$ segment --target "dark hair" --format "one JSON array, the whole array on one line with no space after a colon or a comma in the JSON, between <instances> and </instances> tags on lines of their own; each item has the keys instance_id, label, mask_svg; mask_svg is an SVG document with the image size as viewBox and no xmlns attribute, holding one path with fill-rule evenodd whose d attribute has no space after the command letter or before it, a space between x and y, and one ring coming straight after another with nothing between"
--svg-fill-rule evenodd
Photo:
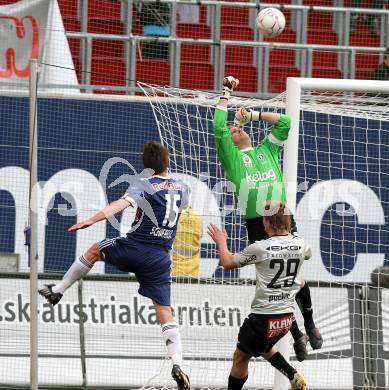
<instances>
[{"instance_id":1,"label":"dark hair","mask_svg":"<svg viewBox=\"0 0 389 390\"><path fill-rule=\"evenodd\" d=\"M276 232L286 231L290 232L291 228L291 213L288 207L284 204L280 202L268 201L265 205L264 209L263 218L269 221L270 228Z\"/></svg>"},{"instance_id":2,"label":"dark hair","mask_svg":"<svg viewBox=\"0 0 389 390\"><path fill-rule=\"evenodd\" d=\"M149 141L145 143L143 151L143 160L144 168L149 168L153 170L155 174L161 173L165 171L168 167L169 163L169 153L167 148L159 142L155 141Z\"/></svg>"}]
</instances>

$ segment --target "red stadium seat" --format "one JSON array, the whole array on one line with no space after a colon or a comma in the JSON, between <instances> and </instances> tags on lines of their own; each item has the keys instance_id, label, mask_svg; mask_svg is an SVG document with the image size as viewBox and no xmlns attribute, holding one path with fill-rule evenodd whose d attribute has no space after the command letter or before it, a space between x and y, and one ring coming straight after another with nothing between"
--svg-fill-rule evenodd
<instances>
[{"instance_id":1,"label":"red stadium seat","mask_svg":"<svg viewBox=\"0 0 389 390\"><path fill-rule=\"evenodd\" d=\"M168 62L163 60L145 59L141 61L137 61L136 72L136 77L137 81L142 81L154 84L165 85L170 85L170 67Z\"/></svg>"},{"instance_id":2,"label":"red stadium seat","mask_svg":"<svg viewBox=\"0 0 389 390\"><path fill-rule=\"evenodd\" d=\"M303 0L303 4L305 5L320 6L334 6L334 1L332 0ZM343 5L346 6L346 4Z\"/></svg>"},{"instance_id":3,"label":"red stadium seat","mask_svg":"<svg viewBox=\"0 0 389 390\"><path fill-rule=\"evenodd\" d=\"M329 12L324 12L314 11L310 10L308 14L308 29L315 29L319 27L323 30L332 30L333 13Z\"/></svg>"},{"instance_id":4,"label":"red stadium seat","mask_svg":"<svg viewBox=\"0 0 389 390\"><path fill-rule=\"evenodd\" d=\"M380 41L378 37L374 36L371 34L355 34L357 35L352 34L351 36L350 34L350 46L362 46L375 47L379 47L380 45Z\"/></svg>"},{"instance_id":5,"label":"red stadium seat","mask_svg":"<svg viewBox=\"0 0 389 390\"><path fill-rule=\"evenodd\" d=\"M193 89L206 90L214 89L214 75L213 66L209 64L199 63L195 63L191 62L189 63L183 62L185 63L181 63L180 80L180 87L185 88Z\"/></svg>"},{"instance_id":6,"label":"red stadium seat","mask_svg":"<svg viewBox=\"0 0 389 390\"><path fill-rule=\"evenodd\" d=\"M343 75L341 71L337 69L319 68L313 68L312 71L312 77L317 78L334 78L336 79L343 78Z\"/></svg>"},{"instance_id":7,"label":"red stadium seat","mask_svg":"<svg viewBox=\"0 0 389 390\"><path fill-rule=\"evenodd\" d=\"M321 51L314 51L313 54L313 67L322 67L333 68L337 68L338 54L337 52Z\"/></svg>"},{"instance_id":8,"label":"red stadium seat","mask_svg":"<svg viewBox=\"0 0 389 390\"><path fill-rule=\"evenodd\" d=\"M88 23L88 32L93 33L113 34L116 35L123 35L125 30L124 27L123 23L120 22L120 20L108 19L95 19L89 18Z\"/></svg>"},{"instance_id":9,"label":"red stadium seat","mask_svg":"<svg viewBox=\"0 0 389 390\"><path fill-rule=\"evenodd\" d=\"M99 18L104 19L106 18L110 20L115 19L120 21L121 15L121 1L94 0L88 0L88 10L89 18Z\"/></svg>"},{"instance_id":10,"label":"red stadium seat","mask_svg":"<svg viewBox=\"0 0 389 390\"><path fill-rule=\"evenodd\" d=\"M269 68L269 87L268 85L269 92L278 93L283 92L286 88L286 83L287 77L299 77L300 75L299 70L293 67L274 67Z\"/></svg>"},{"instance_id":11,"label":"red stadium seat","mask_svg":"<svg viewBox=\"0 0 389 390\"><path fill-rule=\"evenodd\" d=\"M78 0L58 0L58 3L62 17L70 17L77 18L78 10Z\"/></svg>"},{"instance_id":12,"label":"red stadium seat","mask_svg":"<svg viewBox=\"0 0 389 390\"><path fill-rule=\"evenodd\" d=\"M265 36L264 41L269 42L278 42L291 43L295 43L296 41L296 34L293 30L286 28L285 29L280 35L279 35L275 37L266 37Z\"/></svg>"},{"instance_id":13,"label":"red stadium seat","mask_svg":"<svg viewBox=\"0 0 389 390\"><path fill-rule=\"evenodd\" d=\"M338 37L336 33L334 31L330 30L313 30L308 32L307 43L310 44L314 44L333 45L337 45L338 43Z\"/></svg>"},{"instance_id":14,"label":"red stadium seat","mask_svg":"<svg viewBox=\"0 0 389 390\"><path fill-rule=\"evenodd\" d=\"M65 31L70 32L79 32L80 30L80 22L78 19L74 18L63 18L63 20Z\"/></svg>"},{"instance_id":15,"label":"red stadium seat","mask_svg":"<svg viewBox=\"0 0 389 390\"><path fill-rule=\"evenodd\" d=\"M224 25L231 25L231 24L243 26L248 26L249 22L249 9L233 7L222 7L221 12L221 24Z\"/></svg>"},{"instance_id":16,"label":"red stadium seat","mask_svg":"<svg viewBox=\"0 0 389 390\"><path fill-rule=\"evenodd\" d=\"M293 49L270 49L270 66L278 66L282 64L286 66L294 67L295 63L295 55L296 51Z\"/></svg>"},{"instance_id":17,"label":"red stadium seat","mask_svg":"<svg viewBox=\"0 0 389 390\"><path fill-rule=\"evenodd\" d=\"M92 49L92 57L108 57L118 59L122 59L124 55L124 45L123 41L105 40L93 40Z\"/></svg>"},{"instance_id":18,"label":"red stadium seat","mask_svg":"<svg viewBox=\"0 0 389 390\"><path fill-rule=\"evenodd\" d=\"M253 49L252 47L244 46L227 46L226 51L226 55L225 62L228 64L241 64L252 65L253 63Z\"/></svg>"},{"instance_id":19,"label":"red stadium seat","mask_svg":"<svg viewBox=\"0 0 389 390\"><path fill-rule=\"evenodd\" d=\"M371 80L371 76L373 71L372 69L360 68L358 69L356 69L355 76L356 79Z\"/></svg>"},{"instance_id":20,"label":"red stadium seat","mask_svg":"<svg viewBox=\"0 0 389 390\"><path fill-rule=\"evenodd\" d=\"M177 23L176 33L178 37L193 38L201 39L201 38L205 39L209 39L211 36L211 27L206 24L201 24L181 23Z\"/></svg>"},{"instance_id":21,"label":"red stadium seat","mask_svg":"<svg viewBox=\"0 0 389 390\"><path fill-rule=\"evenodd\" d=\"M250 27L246 26L247 27L235 25L222 25L221 28L220 33L221 39L230 40L242 40L249 41L253 40L253 31Z\"/></svg>"},{"instance_id":22,"label":"red stadium seat","mask_svg":"<svg viewBox=\"0 0 389 390\"><path fill-rule=\"evenodd\" d=\"M143 29L139 21L135 20L133 20L132 29L132 33L135 35L142 35L143 33Z\"/></svg>"},{"instance_id":23,"label":"red stadium seat","mask_svg":"<svg viewBox=\"0 0 389 390\"><path fill-rule=\"evenodd\" d=\"M80 40L75 38L68 38L68 42L71 52L73 58L75 57L79 57L80 55Z\"/></svg>"},{"instance_id":24,"label":"red stadium seat","mask_svg":"<svg viewBox=\"0 0 389 390\"><path fill-rule=\"evenodd\" d=\"M376 68L380 61L379 60L379 56L378 54L368 53L357 53L356 56L355 61L356 69L369 69L373 70Z\"/></svg>"},{"instance_id":25,"label":"red stadium seat","mask_svg":"<svg viewBox=\"0 0 389 390\"><path fill-rule=\"evenodd\" d=\"M230 75L236 75L239 81L238 91L243 92L257 92L257 68L253 66L236 64L227 64L225 67L225 73L223 74Z\"/></svg>"},{"instance_id":26,"label":"red stadium seat","mask_svg":"<svg viewBox=\"0 0 389 390\"><path fill-rule=\"evenodd\" d=\"M205 6L200 6L200 24L206 24L207 22L207 8L209 7Z\"/></svg>"},{"instance_id":27,"label":"red stadium seat","mask_svg":"<svg viewBox=\"0 0 389 390\"><path fill-rule=\"evenodd\" d=\"M81 63L79 58L77 57L73 57L73 62L74 68L76 72L77 78L79 83L81 83L82 80L81 75Z\"/></svg>"},{"instance_id":28,"label":"red stadium seat","mask_svg":"<svg viewBox=\"0 0 389 390\"><path fill-rule=\"evenodd\" d=\"M283 4L290 4L291 2L291 0L264 0L261 2L266 3Z\"/></svg>"},{"instance_id":29,"label":"red stadium seat","mask_svg":"<svg viewBox=\"0 0 389 390\"><path fill-rule=\"evenodd\" d=\"M92 59L92 63L91 84L96 85L118 85L122 86L126 85L125 74L125 64L122 60L108 59L98 59Z\"/></svg>"},{"instance_id":30,"label":"red stadium seat","mask_svg":"<svg viewBox=\"0 0 389 390\"><path fill-rule=\"evenodd\" d=\"M210 61L210 53L211 49L209 45L202 45L186 44L182 44L181 51L181 61L184 62L189 62L193 60L195 58L196 62L200 62L209 63Z\"/></svg>"}]
</instances>

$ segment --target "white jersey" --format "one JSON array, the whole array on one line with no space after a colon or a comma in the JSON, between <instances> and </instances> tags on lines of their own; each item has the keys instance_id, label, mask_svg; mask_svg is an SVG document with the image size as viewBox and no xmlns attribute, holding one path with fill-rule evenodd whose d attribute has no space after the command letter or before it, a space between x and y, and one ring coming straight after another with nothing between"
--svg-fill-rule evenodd
<instances>
[{"instance_id":1,"label":"white jersey","mask_svg":"<svg viewBox=\"0 0 389 390\"><path fill-rule=\"evenodd\" d=\"M242 267L251 264L255 264L256 270L256 291L251 307L251 312L261 314L287 313L294 312L294 304L295 296L299 290L301 282L298 277L303 261L308 260L311 256L311 251L309 247L300 237L289 234L284 236L273 236L265 240L257 241L253 244L249 246L241 252L234 255L234 260L238 267Z\"/></svg>"}]
</instances>

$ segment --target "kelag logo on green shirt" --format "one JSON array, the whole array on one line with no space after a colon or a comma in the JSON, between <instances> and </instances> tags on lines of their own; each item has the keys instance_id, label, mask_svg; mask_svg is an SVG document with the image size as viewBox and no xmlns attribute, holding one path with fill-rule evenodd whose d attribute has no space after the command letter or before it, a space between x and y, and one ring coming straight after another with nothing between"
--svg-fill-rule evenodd
<instances>
[{"instance_id":1,"label":"kelag logo on green shirt","mask_svg":"<svg viewBox=\"0 0 389 390\"><path fill-rule=\"evenodd\" d=\"M277 178L273 169L270 169L270 170L263 172L262 173L258 171L257 173L253 174L247 174L246 177L246 181L249 182L253 183L267 181L273 181Z\"/></svg>"}]
</instances>

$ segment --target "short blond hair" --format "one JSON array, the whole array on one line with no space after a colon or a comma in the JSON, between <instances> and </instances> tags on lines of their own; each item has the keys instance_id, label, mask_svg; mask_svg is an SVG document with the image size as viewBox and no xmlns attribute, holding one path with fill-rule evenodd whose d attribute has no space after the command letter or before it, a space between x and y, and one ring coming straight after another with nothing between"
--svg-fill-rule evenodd
<instances>
[{"instance_id":1,"label":"short blond hair","mask_svg":"<svg viewBox=\"0 0 389 390\"><path fill-rule=\"evenodd\" d=\"M270 228L276 232L286 231L291 232L291 212L289 208L285 204L281 202L271 201L267 201L264 206L263 218L269 221Z\"/></svg>"}]
</instances>

